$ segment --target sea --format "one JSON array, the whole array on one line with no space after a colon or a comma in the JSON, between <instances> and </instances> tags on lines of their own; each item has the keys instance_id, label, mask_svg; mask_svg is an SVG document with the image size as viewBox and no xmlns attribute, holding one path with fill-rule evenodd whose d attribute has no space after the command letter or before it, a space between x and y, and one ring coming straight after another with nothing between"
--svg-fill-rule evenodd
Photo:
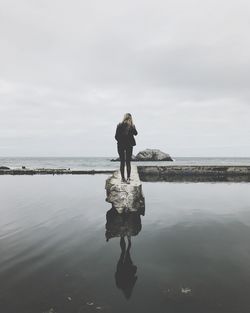
<instances>
[{"instance_id":1,"label":"sea","mask_svg":"<svg viewBox=\"0 0 250 313\"><path fill-rule=\"evenodd\" d=\"M192 313L196 312L209 313L250 313L250 195L250 183L218 182L209 183L193 182L142 182L142 189L145 199L145 214L135 217L116 214L106 199L105 181L111 174L90 175L0 175L0 313L89 313L93 312L112 313ZM109 157L97 158L88 158L1 158L0 165L16 167L26 166L32 168L44 167L97 169L118 168L120 162L111 162ZM241 165L250 164L250 159L228 158L175 158L174 164L234 164Z\"/></svg>"},{"instance_id":2,"label":"sea","mask_svg":"<svg viewBox=\"0 0 250 313\"><path fill-rule=\"evenodd\" d=\"M112 157L0 157L0 166L7 166L11 168L19 168L23 166L27 168L57 168L91 170L104 170L106 169L115 170L119 168L119 162L114 162L110 160L117 158L117 155ZM141 161L132 162L137 165L160 165L164 166L179 165L250 165L250 157L246 158L226 157L211 157L207 158L203 157L173 157L174 162L164 161Z\"/></svg>"}]
</instances>

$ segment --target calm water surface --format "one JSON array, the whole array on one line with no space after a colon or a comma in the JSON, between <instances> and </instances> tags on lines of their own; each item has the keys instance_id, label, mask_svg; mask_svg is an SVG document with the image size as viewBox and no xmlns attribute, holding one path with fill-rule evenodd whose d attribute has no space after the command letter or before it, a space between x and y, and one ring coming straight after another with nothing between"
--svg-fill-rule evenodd
<instances>
[{"instance_id":1,"label":"calm water surface","mask_svg":"<svg viewBox=\"0 0 250 313\"><path fill-rule=\"evenodd\" d=\"M23 165L27 168L66 168L88 170L114 170L119 169L119 162L111 162L111 159L114 159L118 157L118 155L111 157L0 157L0 166L7 166L11 168L21 168ZM166 166L179 165L233 165L250 166L250 158L248 157L242 158L224 157L173 157L175 162L162 161L132 162L136 165L143 165L141 166L150 165Z\"/></svg>"},{"instance_id":2,"label":"calm water surface","mask_svg":"<svg viewBox=\"0 0 250 313\"><path fill-rule=\"evenodd\" d=\"M183 312L244 313L250 310L250 184L238 183L233 184L219 183L143 183L146 206L145 217L129 221L132 230L131 249L127 249L126 256L121 254L124 243L128 247L127 239L122 243L118 237L106 241L106 215L108 211L108 225L119 233L116 217L110 214L111 205L105 201L105 181L108 175L81 176L10 176L0 177L0 313L61 313L110 312L115 313L132 312Z\"/></svg>"}]
</instances>

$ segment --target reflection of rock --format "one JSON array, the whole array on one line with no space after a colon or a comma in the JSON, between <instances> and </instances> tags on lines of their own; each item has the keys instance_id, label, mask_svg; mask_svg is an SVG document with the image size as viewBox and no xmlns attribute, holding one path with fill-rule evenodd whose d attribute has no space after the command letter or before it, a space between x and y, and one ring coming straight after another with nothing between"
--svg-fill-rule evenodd
<instances>
[{"instance_id":1,"label":"reflection of rock","mask_svg":"<svg viewBox=\"0 0 250 313\"><path fill-rule=\"evenodd\" d=\"M107 241L112 238L116 237L120 237L129 236L129 237L138 235L138 234L141 230L142 227L140 214L136 212L131 212L127 213L119 214L116 209L112 207L107 213L106 216L107 223L106 224L106 237Z\"/></svg>"},{"instance_id":2,"label":"reflection of rock","mask_svg":"<svg viewBox=\"0 0 250 313\"><path fill-rule=\"evenodd\" d=\"M173 160L170 156L170 155L163 152L158 149L146 149L144 150L139 152L136 156L136 160L139 161L173 161Z\"/></svg>"},{"instance_id":3,"label":"reflection of rock","mask_svg":"<svg viewBox=\"0 0 250 313\"><path fill-rule=\"evenodd\" d=\"M112 204L116 209L119 213L126 212L131 212L136 211L141 213L144 211L145 205L144 196L142 190L142 185L137 172L137 167L131 164L131 180L130 184L125 183L121 182L121 178L120 171L115 171L112 176L107 179L105 187L107 196L106 201Z\"/></svg>"}]
</instances>

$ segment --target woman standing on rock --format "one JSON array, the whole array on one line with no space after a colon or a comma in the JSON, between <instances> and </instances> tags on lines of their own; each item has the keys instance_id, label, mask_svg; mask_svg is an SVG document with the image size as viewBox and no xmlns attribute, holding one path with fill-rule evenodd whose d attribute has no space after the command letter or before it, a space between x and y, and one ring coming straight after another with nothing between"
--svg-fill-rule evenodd
<instances>
[{"instance_id":1,"label":"woman standing on rock","mask_svg":"<svg viewBox=\"0 0 250 313\"><path fill-rule=\"evenodd\" d=\"M115 138L117 141L117 146L118 152L120 159L120 168L122 180L122 182L125 182L130 183L131 165L131 163L130 165L133 150L133 146L137 145L133 136L138 134L138 133L134 124L133 123L132 117L130 113L126 113L124 116L123 121L117 125L116 131ZM128 180L125 179L124 172L125 165L125 161L126 159L127 179Z\"/></svg>"}]
</instances>

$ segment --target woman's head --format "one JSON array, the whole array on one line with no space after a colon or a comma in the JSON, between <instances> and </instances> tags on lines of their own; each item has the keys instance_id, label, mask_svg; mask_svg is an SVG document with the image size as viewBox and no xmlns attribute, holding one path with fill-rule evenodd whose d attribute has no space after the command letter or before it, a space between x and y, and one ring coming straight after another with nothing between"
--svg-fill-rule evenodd
<instances>
[{"instance_id":1,"label":"woman's head","mask_svg":"<svg viewBox=\"0 0 250 313\"><path fill-rule=\"evenodd\" d=\"M123 121L121 122L128 124L130 126L134 125L133 124L132 115L129 113L125 113L124 118L123 116Z\"/></svg>"}]
</instances>

